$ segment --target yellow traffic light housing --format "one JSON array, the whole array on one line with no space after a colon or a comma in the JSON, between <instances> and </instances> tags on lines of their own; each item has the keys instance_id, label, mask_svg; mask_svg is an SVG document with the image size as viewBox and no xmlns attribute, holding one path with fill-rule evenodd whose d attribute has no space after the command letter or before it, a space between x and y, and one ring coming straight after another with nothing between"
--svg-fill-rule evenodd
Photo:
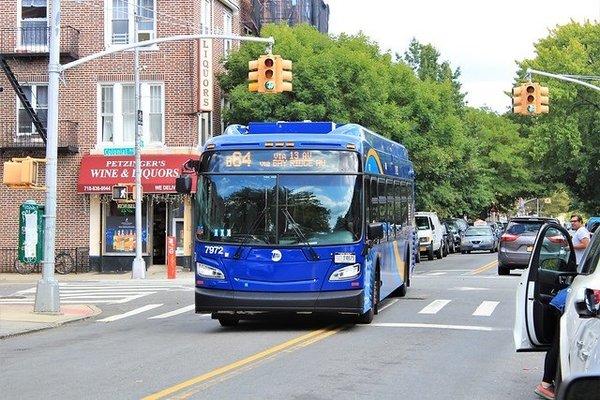
<instances>
[{"instance_id":1,"label":"yellow traffic light housing","mask_svg":"<svg viewBox=\"0 0 600 400\"><path fill-rule=\"evenodd\" d=\"M549 111L549 91L548 87L540 86L539 87L539 96L537 96L537 105L536 103L537 114L546 113L550 112Z\"/></svg>"},{"instance_id":2,"label":"yellow traffic light housing","mask_svg":"<svg viewBox=\"0 0 600 400\"><path fill-rule=\"evenodd\" d=\"M536 83L529 83L525 85L525 94L524 92L525 99L526 115L535 114L537 109L536 108L536 104L538 100L537 87L540 85Z\"/></svg>"},{"instance_id":3,"label":"yellow traffic light housing","mask_svg":"<svg viewBox=\"0 0 600 400\"><path fill-rule=\"evenodd\" d=\"M45 161L47 160L28 157L23 158L14 158L10 161L4 162L3 169L3 183L10 188L19 189L35 189L44 190L45 187L38 178L39 170L39 164L47 162Z\"/></svg>"},{"instance_id":4,"label":"yellow traffic light housing","mask_svg":"<svg viewBox=\"0 0 600 400\"><path fill-rule=\"evenodd\" d=\"M513 95L512 102L513 109L513 113L523 115L527 115L524 105L525 101L524 97L525 89L523 85L514 87L512 91Z\"/></svg>"},{"instance_id":5,"label":"yellow traffic light housing","mask_svg":"<svg viewBox=\"0 0 600 400\"><path fill-rule=\"evenodd\" d=\"M292 69L292 60L283 60L280 56L276 56L276 91L279 93L286 91L292 91L293 87L291 82L293 78Z\"/></svg>"},{"instance_id":6,"label":"yellow traffic light housing","mask_svg":"<svg viewBox=\"0 0 600 400\"><path fill-rule=\"evenodd\" d=\"M268 93L279 93L292 90L292 84L290 83L292 79L292 62L289 60L284 60L278 55L269 55L260 56L258 60L253 60L249 61L248 66L249 71L248 76L249 83L248 88L249 92Z\"/></svg>"}]
</instances>

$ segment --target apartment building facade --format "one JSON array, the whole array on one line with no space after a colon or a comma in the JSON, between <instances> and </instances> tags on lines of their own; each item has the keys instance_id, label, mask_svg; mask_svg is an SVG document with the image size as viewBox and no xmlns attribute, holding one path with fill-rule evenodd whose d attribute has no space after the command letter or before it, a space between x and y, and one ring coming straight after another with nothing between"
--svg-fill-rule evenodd
<instances>
[{"instance_id":1,"label":"apartment building facade","mask_svg":"<svg viewBox=\"0 0 600 400\"><path fill-rule=\"evenodd\" d=\"M257 35L265 24L274 23L283 23L291 26L304 23L311 25L318 29L322 33L328 33L330 8L324 0L240 0L242 29L248 34Z\"/></svg>"},{"instance_id":2,"label":"apartment building facade","mask_svg":"<svg viewBox=\"0 0 600 400\"><path fill-rule=\"evenodd\" d=\"M65 72L60 89L59 122L57 249L86 249L91 268L105 271L130 269L134 254L134 209L111 200L112 185L133 182L133 161L134 133L138 118L135 108L134 51L124 50L80 65ZM235 44L229 40L196 40L162 43L140 49L141 106L143 209L143 252L147 265L165 263L166 236L176 236L178 264L190 266L192 261L192 223L194 211L192 198L176 194L174 181L185 161L199 156L199 145L222 130L221 109L225 102L215 76L222 70L222 62ZM239 4L237 0L62 0L61 5L61 64L129 43L161 37L204 32L240 34ZM48 31L51 0L17 0L0 2L0 62L3 68L0 79L0 162L23 156L44 157L45 146L26 108L18 98L12 86L20 87L44 126L47 112L48 83ZM0 207L4 214L0 224L0 249L17 248L19 205L29 199L44 203L44 191L18 190L1 186L0 191ZM3 269L10 269L5 259Z\"/></svg>"}]
</instances>

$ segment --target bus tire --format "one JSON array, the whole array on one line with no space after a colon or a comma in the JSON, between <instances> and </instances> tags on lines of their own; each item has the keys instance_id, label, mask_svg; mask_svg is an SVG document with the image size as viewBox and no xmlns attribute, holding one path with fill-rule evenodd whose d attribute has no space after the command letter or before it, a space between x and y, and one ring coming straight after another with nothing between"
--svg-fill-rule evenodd
<instances>
[{"instance_id":1,"label":"bus tire","mask_svg":"<svg viewBox=\"0 0 600 400\"><path fill-rule=\"evenodd\" d=\"M370 309L366 312L359 315L357 319L357 323L362 324L369 324L373 321L374 315L378 313L377 309L379 300L379 265L377 265L375 275L372 281L371 290L371 301L372 305Z\"/></svg>"},{"instance_id":2,"label":"bus tire","mask_svg":"<svg viewBox=\"0 0 600 400\"><path fill-rule=\"evenodd\" d=\"M224 327L233 327L238 325L239 321L239 319L238 318L230 317L219 317L218 320L221 326Z\"/></svg>"}]
</instances>

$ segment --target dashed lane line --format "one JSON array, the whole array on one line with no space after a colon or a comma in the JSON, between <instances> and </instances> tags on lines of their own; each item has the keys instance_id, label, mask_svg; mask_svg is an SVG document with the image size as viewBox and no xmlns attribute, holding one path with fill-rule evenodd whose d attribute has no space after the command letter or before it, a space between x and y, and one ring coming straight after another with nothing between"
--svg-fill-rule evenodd
<instances>
[{"instance_id":1,"label":"dashed lane line","mask_svg":"<svg viewBox=\"0 0 600 400\"><path fill-rule=\"evenodd\" d=\"M500 303L497 301L483 301L478 307L472 315L475 316L483 316L487 317L491 316L494 311L498 305Z\"/></svg>"},{"instance_id":2,"label":"dashed lane line","mask_svg":"<svg viewBox=\"0 0 600 400\"><path fill-rule=\"evenodd\" d=\"M162 306L164 304L149 304L135 309L122 314L113 315L113 316L97 320L97 322L111 322L126 318L135 315L151 310L158 307Z\"/></svg>"},{"instance_id":3,"label":"dashed lane line","mask_svg":"<svg viewBox=\"0 0 600 400\"><path fill-rule=\"evenodd\" d=\"M420 311L419 310L419 314L434 314L438 313L441 309L451 302L451 300L434 300L434 301L425 307Z\"/></svg>"},{"instance_id":4,"label":"dashed lane line","mask_svg":"<svg viewBox=\"0 0 600 400\"><path fill-rule=\"evenodd\" d=\"M168 318L174 316L192 311L195 309L195 305L193 304L175 310L148 318L149 319L161 319Z\"/></svg>"}]
</instances>

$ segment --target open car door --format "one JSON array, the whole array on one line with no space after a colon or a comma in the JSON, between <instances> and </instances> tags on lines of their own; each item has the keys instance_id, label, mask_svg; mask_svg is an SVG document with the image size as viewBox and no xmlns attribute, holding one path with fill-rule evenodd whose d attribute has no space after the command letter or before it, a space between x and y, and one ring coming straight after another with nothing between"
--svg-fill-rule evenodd
<instances>
[{"instance_id":1,"label":"open car door","mask_svg":"<svg viewBox=\"0 0 600 400\"><path fill-rule=\"evenodd\" d=\"M542 351L548 349L557 326L559 315L555 308L549 304L558 291L570 285L573 278L577 275L575 254L569 233L562 227L554 223L543 224L539 230L529 262L528 268L523 272L517 292L515 323L513 332L516 351Z\"/></svg>"}]
</instances>

